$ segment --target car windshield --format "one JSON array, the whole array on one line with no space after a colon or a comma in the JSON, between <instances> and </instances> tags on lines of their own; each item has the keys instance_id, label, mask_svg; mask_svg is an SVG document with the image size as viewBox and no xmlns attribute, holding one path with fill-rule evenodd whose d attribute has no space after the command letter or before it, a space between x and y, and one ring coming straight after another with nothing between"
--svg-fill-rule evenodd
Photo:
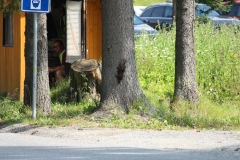
<instances>
[{"instance_id":1,"label":"car windshield","mask_svg":"<svg viewBox=\"0 0 240 160\"><path fill-rule=\"evenodd\" d=\"M211 8L211 7L204 4L198 4L195 11L195 16L208 16L213 17L221 15L216 11L214 10L210 10Z\"/></svg>"},{"instance_id":2,"label":"car windshield","mask_svg":"<svg viewBox=\"0 0 240 160\"><path fill-rule=\"evenodd\" d=\"M134 15L134 25L140 25L145 23L138 17L139 16Z\"/></svg>"}]
</instances>

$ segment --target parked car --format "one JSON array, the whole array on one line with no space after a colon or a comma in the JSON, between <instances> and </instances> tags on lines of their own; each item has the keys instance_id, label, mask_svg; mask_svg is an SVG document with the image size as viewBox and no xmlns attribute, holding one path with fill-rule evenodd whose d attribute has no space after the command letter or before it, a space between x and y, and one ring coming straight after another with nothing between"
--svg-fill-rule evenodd
<instances>
[{"instance_id":1,"label":"parked car","mask_svg":"<svg viewBox=\"0 0 240 160\"><path fill-rule=\"evenodd\" d=\"M146 32L149 35L155 37L157 34L157 30L156 30L147 24L140 18L136 15L134 15L134 30L135 38L140 36L144 33L142 32Z\"/></svg>"},{"instance_id":2,"label":"parked car","mask_svg":"<svg viewBox=\"0 0 240 160\"><path fill-rule=\"evenodd\" d=\"M198 4L195 11L195 16L200 17L207 17L217 26L221 26L219 25L224 24L228 25L233 24L240 25L240 21L238 19L229 17L230 16L225 16L221 15L216 11L215 10L211 10L211 7L206 5L207 4Z\"/></svg>"},{"instance_id":3,"label":"parked car","mask_svg":"<svg viewBox=\"0 0 240 160\"><path fill-rule=\"evenodd\" d=\"M159 22L160 27L161 27L165 26L163 25L170 26L172 23L172 3L159 3L157 4L153 4L145 8L145 9L140 16L141 20L142 19L148 24L152 27L158 29L160 29L157 27Z\"/></svg>"},{"instance_id":4,"label":"parked car","mask_svg":"<svg viewBox=\"0 0 240 160\"><path fill-rule=\"evenodd\" d=\"M239 19L240 19L240 0L237 0L235 4L233 4L233 6L232 4L228 2L229 3L226 2L222 4L225 5L232 5L231 7L229 12L222 12L221 11L222 15L230 16L228 17L233 17Z\"/></svg>"},{"instance_id":5,"label":"parked car","mask_svg":"<svg viewBox=\"0 0 240 160\"><path fill-rule=\"evenodd\" d=\"M147 6L134 6L134 9L135 15L139 16L143 11L146 7Z\"/></svg>"},{"instance_id":6,"label":"parked car","mask_svg":"<svg viewBox=\"0 0 240 160\"><path fill-rule=\"evenodd\" d=\"M154 28L158 29L161 29L165 27L171 27L172 23L172 3L159 3L148 6L146 9L145 7L145 9L140 16L141 20L142 19L148 24ZM225 16L221 16L219 13L214 10L210 10L210 7L205 4L196 4L197 6L196 5L195 15L198 17L207 17L215 23L213 24L219 25L224 23L228 24L232 24L235 23L239 24L239 21L234 18L229 17Z\"/></svg>"}]
</instances>

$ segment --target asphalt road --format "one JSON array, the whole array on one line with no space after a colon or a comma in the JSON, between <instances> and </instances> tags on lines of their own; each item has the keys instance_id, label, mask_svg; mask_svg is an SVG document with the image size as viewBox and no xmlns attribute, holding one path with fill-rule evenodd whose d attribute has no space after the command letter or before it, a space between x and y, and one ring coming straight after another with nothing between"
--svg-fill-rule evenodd
<instances>
[{"instance_id":1,"label":"asphalt road","mask_svg":"<svg viewBox=\"0 0 240 160\"><path fill-rule=\"evenodd\" d=\"M33 131L26 133L19 132L19 133L2 132L0 129L0 160L59 160L63 159L96 160L189 160L240 160L240 133L238 132L212 132L204 131L200 132L192 131L163 131L121 130L100 130L96 129L84 130L71 130L64 128L64 134L59 130L50 132L50 130L47 130L49 136L40 133L42 129L38 129L39 135ZM68 136L63 136L67 133Z\"/></svg>"}]
</instances>

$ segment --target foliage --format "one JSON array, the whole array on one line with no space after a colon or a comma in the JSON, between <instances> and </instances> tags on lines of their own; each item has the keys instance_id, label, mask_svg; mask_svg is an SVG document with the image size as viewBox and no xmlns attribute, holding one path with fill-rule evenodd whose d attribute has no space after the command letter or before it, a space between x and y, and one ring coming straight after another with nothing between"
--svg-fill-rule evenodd
<instances>
[{"instance_id":1,"label":"foliage","mask_svg":"<svg viewBox=\"0 0 240 160\"><path fill-rule=\"evenodd\" d=\"M7 12L20 11L21 1L19 0L0 0L0 12Z\"/></svg>"},{"instance_id":2,"label":"foliage","mask_svg":"<svg viewBox=\"0 0 240 160\"><path fill-rule=\"evenodd\" d=\"M206 4L213 7L214 8L219 7L222 3L223 2L228 1L233 3L237 0L196 0L196 3L201 3Z\"/></svg>"},{"instance_id":3,"label":"foliage","mask_svg":"<svg viewBox=\"0 0 240 160\"><path fill-rule=\"evenodd\" d=\"M223 2L225 1L223 0L196 0L196 3L201 3L206 4L213 7L217 7ZM230 1L234 1L236 0L232 0Z\"/></svg>"},{"instance_id":4,"label":"foliage","mask_svg":"<svg viewBox=\"0 0 240 160\"><path fill-rule=\"evenodd\" d=\"M220 30L215 29L212 23L208 23L206 24L196 24L195 34L196 40L197 68L197 77L199 89L205 92L209 98L219 103L229 100L236 100L240 99L240 81L237 80L240 78L240 63L239 59L240 55L239 48L237 41L240 37L240 32L237 26L230 26L222 25ZM142 45L136 45L137 58L139 80L141 85L144 90L151 90L152 93L157 93L160 99L164 99L169 93L173 93L174 79L174 74L175 33L174 29L168 32L160 31L156 41L150 41L147 39L138 39L137 43Z\"/></svg>"},{"instance_id":5,"label":"foliage","mask_svg":"<svg viewBox=\"0 0 240 160\"><path fill-rule=\"evenodd\" d=\"M164 99L166 95L167 97L172 93L174 89L172 85L165 85L174 83L174 74L175 68L174 64L175 62L174 52L175 48L175 32L165 32L161 33L161 30L156 40L152 42L152 39L148 39L144 38L142 39L138 39L137 43L136 48L137 57L136 57L138 68L138 75L140 84L144 90L152 89L151 90L152 93L158 93L160 99Z\"/></svg>"},{"instance_id":6,"label":"foliage","mask_svg":"<svg viewBox=\"0 0 240 160\"><path fill-rule=\"evenodd\" d=\"M175 38L175 29L167 32L165 31L160 31L156 41L150 41L147 39L138 39L136 47L136 55L139 79L141 85L145 93L152 103L154 102L155 106L159 106L164 119L170 124L175 125L204 128L205 127L214 127L218 128L226 125L239 126L240 96L240 60L239 62L240 56L239 46L236 40L240 37L240 32L237 26L230 26L222 25L220 29L214 29L213 24L209 23L204 24L196 24L195 28L197 64L197 79L200 95L201 93L201 102L197 106L193 106L190 104L175 104L174 107L171 103L174 85L174 56L175 50L174 46Z\"/></svg>"},{"instance_id":7,"label":"foliage","mask_svg":"<svg viewBox=\"0 0 240 160\"><path fill-rule=\"evenodd\" d=\"M164 129L213 129L229 130L232 129L239 129L240 119L240 52L238 42L240 35L240 30L235 26L222 26L219 30L215 29L211 23L205 24L196 24L195 31L195 38L197 65L197 79L200 97L200 103L197 105L193 105L187 102L171 103L174 88L175 42L175 29L168 31L160 30L157 37L154 40L145 35L135 40L136 59L139 82L145 94L154 107L159 108L159 114L155 117L142 117L141 113L146 111L142 108L141 101L135 102L131 109L129 114L127 115L122 111L115 108L106 117L98 118L92 114L97 108L100 103L90 99L86 99L79 103L75 102L70 102L68 98L68 93L71 92L68 79L58 83L51 87L52 109L52 113L46 116L37 110L37 119L33 121L31 115L31 108L23 107L23 103L12 100L11 95L3 94L0 95L0 121L6 124L20 122L29 123L37 125L46 125L53 127L67 125L77 125L83 127L107 127L130 128L155 129L159 130Z\"/></svg>"},{"instance_id":8,"label":"foliage","mask_svg":"<svg viewBox=\"0 0 240 160\"><path fill-rule=\"evenodd\" d=\"M6 93L2 93L1 95L0 93L0 121L3 120L5 120L9 122L12 122L21 121L23 117L24 118L26 113L26 109L23 105L23 103L15 100L12 97Z\"/></svg>"},{"instance_id":9,"label":"foliage","mask_svg":"<svg viewBox=\"0 0 240 160\"><path fill-rule=\"evenodd\" d=\"M51 99L52 103L59 103L63 105L67 103L65 102L68 102L68 95L71 91L70 86L69 88L70 80L71 79L67 79L63 81L59 81L54 83L49 84L51 85Z\"/></svg>"},{"instance_id":10,"label":"foliage","mask_svg":"<svg viewBox=\"0 0 240 160\"><path fill-rule=\"evenodd\" d=\"M211 6L212 9L223 12L228 12L230 9L231 5L222 5L223 2L229 2L229 4L232 4L236 2L236 0L212 0L214 1L210 0L196 0L197 3L201 3L206 4L209 6Z\"/></svg>"},{"instance_id":11,"label":"foliage","mask_svg":"<svg viewBox=\"0 0 240 160\"><path fill-rule=\"evenodd\" d=\"M237 26L230 26L222 25L220 30L213 30L212 25L204 26L200 25L196 31L196 43L197 65L197 71L198 85L200 89L202 89L209 98L220 103L229 100L234 101L240 99L240 86L239 88L240 82L239 80L240 76L240 63L239 59L240 57L238 41L240 34L239 30Z\"/></svg>"}]
</instances>

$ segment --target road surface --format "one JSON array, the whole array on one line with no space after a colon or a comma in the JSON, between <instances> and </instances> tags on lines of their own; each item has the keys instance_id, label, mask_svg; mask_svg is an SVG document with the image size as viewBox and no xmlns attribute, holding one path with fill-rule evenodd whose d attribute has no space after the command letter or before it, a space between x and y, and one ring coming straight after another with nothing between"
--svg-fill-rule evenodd
<instances>
[{"instance_id":1,"label":"road surface","mask_svg":"<svg viewBox=\"0 0 240 160\"><path fill-rule=\"evenodd\" d=\"M62 127L53 129L45 127L26 127L26 126L14 128L9 126L0 128L0 160L59 160L63 159L96 160L189 160L240 160L240 131L199 131L195 130L181 131L166 131L144 130L116 129L88 128Z\"/></svg>"}]
</instances>

